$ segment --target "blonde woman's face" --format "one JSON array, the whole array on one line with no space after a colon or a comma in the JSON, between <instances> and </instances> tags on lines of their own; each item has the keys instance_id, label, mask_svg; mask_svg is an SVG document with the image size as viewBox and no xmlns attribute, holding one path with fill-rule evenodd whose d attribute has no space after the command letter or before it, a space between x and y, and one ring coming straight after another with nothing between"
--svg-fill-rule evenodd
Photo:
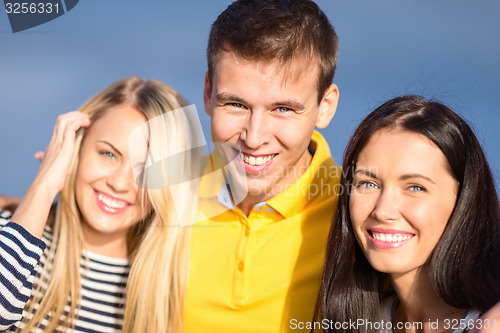
<instances>
[{"instance_id":1,"label":"blonde woman's face","mask_svg":"<svg viewBox=\"0 0 500 333\"><path fill-rule=\"evenodd\" d=\"M76 173L75 186L76 201L83 217L83 229L86 242L105 242L111 239L123 241L126 237L128 229L147 215L149 209L143 207L140 189L136 183L133 176L131 161L128 143L128 137L131 132L146 121L145 115L130 106L118 106L111 109L106 110L102 116L92 123L82 143L80 154L80 162Z\"/></svg>"},{"instance_id":2,"label":"blonde woman's face","mask_svg":"<svg viewBox=\"0 0 500 333\"><path fill-rule=\"evenodd\" d=\"M443 233L454 207L457 196L458 183L452 175L447 161L443 153L433 142L423 135L396 129L377 131L360 153L356 165L349 205L352 225L359 244L371 265L378 271L393 274L405 274L416 270L425 264Z\"/></svg>"}]
</instances>

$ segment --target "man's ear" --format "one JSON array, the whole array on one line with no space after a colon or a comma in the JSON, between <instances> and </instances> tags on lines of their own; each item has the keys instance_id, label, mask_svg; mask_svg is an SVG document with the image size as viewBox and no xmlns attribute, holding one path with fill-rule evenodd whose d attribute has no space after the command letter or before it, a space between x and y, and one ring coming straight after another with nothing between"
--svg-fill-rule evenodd
<instances>
[{"instance_id":1,"label":"man's ear","mask_svg":"<svg viewBox=\"0 0 500 333\"><path fill-rule=\"evenodd\" d=\"M319 110L318 117L316 123L316 127L321 129L326 128L335 114L337 108L339 97L339 90L336 84L331 84L326 90L322 99L319 105Z\"/></svg>"},{"instance_id":2,"label":"man's ear","mask_svg":"<svg viewBox=\"0 0 500 333\"><path fill-rule=\"evenodd\" d=\"M208 74L208 70L205 75L205 80L203 96L205 111L210 117L212 113L211 102L211 97L212 89L210 80Z\"/></svg>"}]
</instances>

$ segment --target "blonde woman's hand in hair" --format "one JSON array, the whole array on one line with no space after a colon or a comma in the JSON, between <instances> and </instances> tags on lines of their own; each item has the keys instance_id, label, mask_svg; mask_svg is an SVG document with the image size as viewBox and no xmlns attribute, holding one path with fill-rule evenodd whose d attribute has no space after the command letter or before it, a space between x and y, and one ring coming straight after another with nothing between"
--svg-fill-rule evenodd
<instances>
[{"instance_id":1,"label":"blonde woman's hand in hair","mask_svg":"<svg viewBox=\"0 0 500 333\"><path fill-rule=\"evenodd\" d=\"M38 173L19 205L11 220L22 226L34 236L40 238L42 234L51 205L55 197L62 189L65 183L68 171L74 155L76 147L75 141L77 129L90 126L90 121L87 114L77 111L72 111L58 117L51 140L44 153Z\"/></svg>"},{"instance_id":2,"label":"blonde woman's hand in hair","mask_svg":"<svg viewBox=\"0 0 500 333\"><path fill-rule=\"evenodd\" d=\"M51 140L42 157L40 168L33 184L41 183L54 196L63 188L68 170L72 161L75 150L75 140L77 130L82 127L87 127L91 124L87 114L77 111L73 111L59 116L57 120Z\"/></svg>"}]
</instances>

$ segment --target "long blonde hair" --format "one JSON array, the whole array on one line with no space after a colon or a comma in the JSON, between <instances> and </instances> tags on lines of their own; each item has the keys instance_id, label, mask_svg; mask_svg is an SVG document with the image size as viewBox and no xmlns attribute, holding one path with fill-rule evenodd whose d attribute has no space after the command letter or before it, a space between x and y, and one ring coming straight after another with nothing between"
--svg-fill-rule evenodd
<instances>
[{"instance_id":1,"label":"long blonde hair","mask_svg":"<svg viewBox=\"0 0 500 333\"><path fill-rule=\"evenodd\" d=\"M182 219L189 219L196 204L197 190L192 186L179 193L185 200L177 200L174 208L165 173L163 186L159 188L148 188L147 184L152 181L145 171L143 195L150 201L153 212L130 229L127 237L128 253L132 263L126 290L126 299L123 332L177 332L181 330L185 291L188 277L189 243L189 228L181 227ZM80 129L76 141L77 148L63 189L60 194L54 221L50 223L53 230L52 246L48 248L47 260L39 278L35 280L33 298L26 306L27 311L34 314L21 332L28 332L39 325L45 317L49 318L45 331L64 330L73 327L75 318L78 314L81 297L80 268L83 235L81 225L81 218L75 196L75 178L79 162L79 152L86 130ZM183 166L169 167L168 176L185 171L184 166L198 165L196 150L189 150L193 145L191 141L196 135L193 131L193 119L180 113L170 112L188 104L172 87L155 80L143 80L137 77L128 77L115 82L84 104L79 111L91 114L91 120L95 121L106 110L117 105L129 105L142 112L150 120L161 115L170 115L163 121L150 126L149 151L159 155L171 155L172 149L192 151L183 155ZM64 316L64 307L69 304L69 313ZM168 166L163 162L164 171ZM185 202L184 207L178 202Z\"/></svg>"}]
</instances>

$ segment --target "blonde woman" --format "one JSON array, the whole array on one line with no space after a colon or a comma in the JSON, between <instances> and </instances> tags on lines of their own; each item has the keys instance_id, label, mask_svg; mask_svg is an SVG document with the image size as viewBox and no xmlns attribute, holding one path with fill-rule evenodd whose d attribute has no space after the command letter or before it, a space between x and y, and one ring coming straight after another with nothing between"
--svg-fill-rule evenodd
<instances>
[{"instance_id":1,"label":"blonde woman","mask_svg":"<svg viewBox=\"0 0 500 333\"><path fill-rule=\"evenodd\" d=\"M185 166L198 164L191 149L197 128L192 117L182 109L187 103L174 89L158 81L129 77L116 82L95 96L78 110L59 117L36 178L8 224L9 213L0 210L3 225L0 230L0 329L27 332L71 331L76 332L180 332L187 269L189 229L180 227L182 219L188 219L196 197L193 188L185 188L174 195L184 197L174 205L167 181L186 172ZM156 173L142 172L148 156L167 156L180 151L186 151L174 166L163 163ZM47 222L51 204L59 192L59 197L54 220ZM131 133L139 133L130 144ZM183 208L178 202L186 202Z\"/></svg>"}]
</instances>

